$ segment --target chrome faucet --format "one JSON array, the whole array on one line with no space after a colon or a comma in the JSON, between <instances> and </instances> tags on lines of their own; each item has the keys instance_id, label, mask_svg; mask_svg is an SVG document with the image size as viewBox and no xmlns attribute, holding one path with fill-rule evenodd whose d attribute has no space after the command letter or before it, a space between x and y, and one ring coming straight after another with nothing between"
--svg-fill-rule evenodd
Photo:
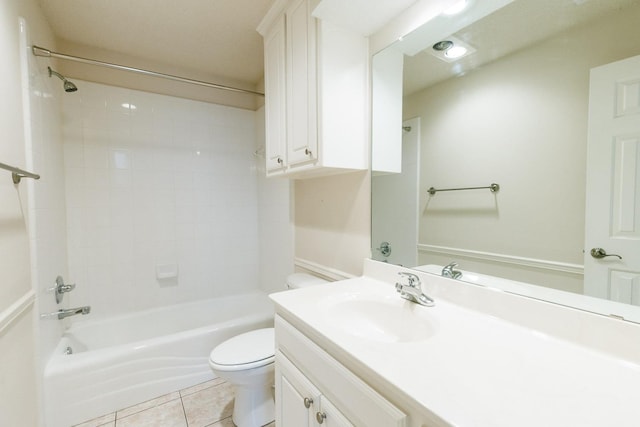
<instances>
[{"instance_id":1,"label":"chrome faucet","mask_svg":"<svg viewBox=\"0 0 640 427\"><path fill-rule=\"evenodd\" d=\"M63 319L71 316L80 314L84 315L89 314L91 310L91 306L82 306L84 307L80 307L68 309L61 309L56 312L55 312L51 314L57 314L58 319Z\"/></svg>"},{"instance_id":2,"label":"chrome faucet","mask_svg":"<svg viewBox=\"0 0 640 427\"><path fill-rule=\"evenodd\" d=\"M452 278L454 279L458 279L462 276L462 272L454 269L454 268L459 265L455 262L451 262L446 266L442 269L442 271L441 275L444 277Z\"/></svg>"},{"instance_id":3,"label":"chrome faucet","mask_svg":"<svg viewBox=\"0 0 640 427\"><path fill-rule=\"evenodd\" d=\"M402 277L407 277L407 284L403 284L399 282L395 284L397 292L399 292L401 297L418 304L425 306L432 306L435 304L434 300L426 295L422 292L420 279L416 274L405 272L399 272L398 274Z\"/></svg>"}]
</instances>

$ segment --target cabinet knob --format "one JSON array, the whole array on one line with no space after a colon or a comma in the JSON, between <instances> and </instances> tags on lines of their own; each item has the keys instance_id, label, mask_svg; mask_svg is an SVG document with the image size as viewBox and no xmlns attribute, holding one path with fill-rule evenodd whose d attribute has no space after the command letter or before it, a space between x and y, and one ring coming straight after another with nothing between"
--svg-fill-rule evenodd
<instances>
[{"instance_id":1,"label":"cabinet knob","mask_svg":"<svg viewBox=\"0 0 640 427\"><path fill-rule=\"evenodd\" d=\"M309 156L312 154L312 151L307 148L305 150L305 154Z\"/></svg>"},{"instance_id":2,"label":"cabinet knob","mask_svg":"<svg viewBox=\"0 0 640 427\"><path fill-rule=\"evenodd\" d=\"M281 157L278 157L277 159L277 163L279 164L283 164L283 161Z\"/></svg>"},{"instance_id":3,"label":"cabinet knob","mask_svg":"<svg viewBox=\"0 0 640 427\"><path fill-rule=\"evenodd\" d=\"M305 397L304 400L304 404L305 408L311 408L309 407L313 404L313 400L314 399Z\"/></svg>"},{"instance_id":4,"label":"cabinet knob","mask_svg":"<svg viewBox=\"0 0 640 427\"><path fill-rule=\"evenodd\" d=\"M316 415L316 419L318 423L319 424L323 424L323 423L326 418L326 414L321 412L317 412Z\"/></svg>"}]
</instances>

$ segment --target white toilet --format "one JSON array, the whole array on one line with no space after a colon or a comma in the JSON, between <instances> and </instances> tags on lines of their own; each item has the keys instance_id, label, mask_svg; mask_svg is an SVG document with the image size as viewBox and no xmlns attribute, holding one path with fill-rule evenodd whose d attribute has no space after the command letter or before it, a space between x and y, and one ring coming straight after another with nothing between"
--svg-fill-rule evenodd
<instances>
[{"instance_id":1,"label":"white toilet","mask_svg":"<svg viewBox=\"0 0 640 427\"><path fill-rule=\"evenodd\" d=\"M234 386L235 392L235 399L232 420L237 427L261 427L273 421L275 417L273 392L275 348L273 328L264 328L237 335L214 348L210 355L209 362L214 374L226 380ZM320 278L302 273L296 273L287 277L287 289L296 289L328 282Z\"/></svg>"}]
</instances>

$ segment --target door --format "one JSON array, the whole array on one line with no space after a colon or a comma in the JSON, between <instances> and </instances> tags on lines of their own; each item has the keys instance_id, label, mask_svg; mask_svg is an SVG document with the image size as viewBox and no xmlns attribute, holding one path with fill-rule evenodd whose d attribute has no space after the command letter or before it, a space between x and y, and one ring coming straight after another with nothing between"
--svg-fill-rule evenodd
<instances>
[{"instance_id":1,"label":"door","mask_svg":"<svg viewBox=\"0 0 640 427\"><path fill-rule=\"evenodd\" d=\"M265 36L264 40L265 84L265 116L266 138L265 147L266 167L267 171L284 168L286 161L286 117L285 50L285 19L283 15Z\"/></svg>"},{"instance_id":2,"label":"door","mask_svg":"<svg viewBox=\"0 0 640 427\"><path fill-rule=\"evenodd\" d=\"M276 425L279 427L310 427L316 425L315 416L319 409L320 392L279 350L276 355L276 377L275 381L276 391L275 399L276 417Z\"/></svg>"},{"instance_id":3,"label":"door","mask_svg":"<svg viewBox=\"0 0 640 427\"><path fill-rule=\"evenodd\" d=\"M316 422L326 427L353 427L353 424L324 396L320 396L320 411L316 413Z\"/></svg>"},{"instance_id":4,"label":"door","mask_svg":"<svg viewBox=\"0 0 640 427\"><path fill-rule=\"evenodd\" d=\"M629 304L640 305L640 55L592 69L590 87L587 168L586 228L585 237L585 294Z\"/></svg>"},{"instance_id":5,"label":"door","mask_svg":"<svg viewBox=\"0 0 640 427\"><path fill-rule=\"evenodd\" d=\"M316 81L316 23L310 12L308 0L297 0L286 10L287 82L287 159L289 166L313 160L317 157L317 104Z\"/></svg>"}]
</instances>

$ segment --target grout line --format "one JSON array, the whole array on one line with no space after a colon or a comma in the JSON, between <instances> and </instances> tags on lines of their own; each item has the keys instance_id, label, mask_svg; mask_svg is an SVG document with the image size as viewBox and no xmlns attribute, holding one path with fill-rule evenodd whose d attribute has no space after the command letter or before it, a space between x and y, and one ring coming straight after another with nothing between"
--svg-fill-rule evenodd
<instances>
[{"instance_id":1,"label":"grout line","mask_svg":"<svg viewBox=\"0 0 640 427\"><path fill-rule=\"evenodd\" d=\"M142 402L123 408L119 410L115 411L115 421L120 420L139 413L165 404L181 398L178 392L178 396L176 397L148 407L142 408L136 411L131 413L124 416L119 416L119 412L124 412L129 409L135 406L141 405L154 400L157 400L176 392L172 392Z\"/></svg>"},{"instance_id":2,"label":"grout line","mask_svg":"<svg viewBox=\"0 0 640 427\"><path fill-rule=\"evenodd\" d=\"M119 421L123 420L139 413L161 406L179 399L183 412L184 419L187 427L189 426L189 423L183 398L184 398L211 388L220 386L226 382L223 380L213 379L190 387L172 392L131 405L113 412L113 419L97 427L113 424L117 427ZM175 398L169 399L153 405L152 406L144 407L134 412L129 413L124 416L118 415L129 409L168 396L175 393L178 395ZM204 384L211 381L211 385L183 395L183 392L194 387ZM215 421L207 426L211 426L231 418L231 416L229 416ZM89 420L82 422L81 424L88 422ZM110 415L111 414L106 414L103 416Z\"/></svg>"},{"instance_id":3,"label":"grout line","mask_svg":"<svg viewBox=\"0 0 640 427\"><path fill-rule=\"evenodd\" d=\"M180 402L183 410L183 414L186 426L189 427L189 422L187 417L186 410L184 406L184 402L183 401L182 396L180 396Z\"/></svg>"}]
</instances>

